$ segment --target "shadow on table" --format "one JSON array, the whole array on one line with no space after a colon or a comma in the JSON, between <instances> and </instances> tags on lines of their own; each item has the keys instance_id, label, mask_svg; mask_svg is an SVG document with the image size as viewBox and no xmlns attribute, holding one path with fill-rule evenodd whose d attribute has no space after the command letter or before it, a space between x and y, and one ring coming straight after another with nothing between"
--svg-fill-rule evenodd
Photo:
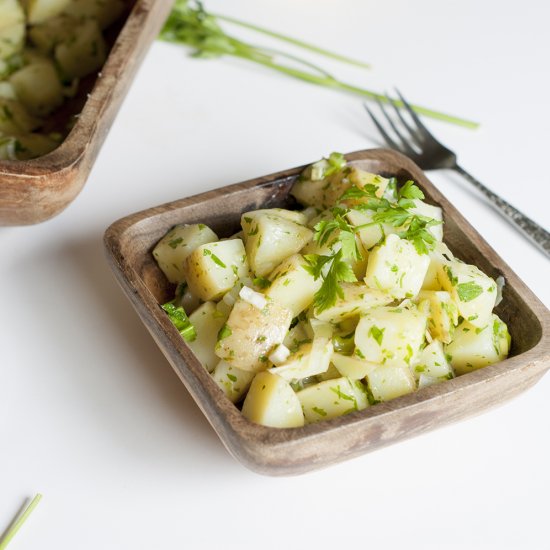
<instances>
[{"instance_id":1,"label":"shadow on table","mask_svg":"<svg viewBox=\"0 0 550 550\"><path fill-rule=\"evenodd\" d=\"M229 455L204 416L150 336L116 282L107 264L100 234L81 240L67 240L57 248L44 251L43 257L32 256L28 266L17 266L23 271L40 266L45 278L51 279L48 284L52 302L58 304L57 319L61 319L62 327L44 327L55 337L62 334L71 346L66 359L74 364L74 356L83 357L77 366L72 364L63 371L63 378L71 382L80 407L87 406L100 423L102 431L116 438L122 448L121 452L130 452L134 461L138 457L166 468L201 470L209 475L216 474L226 477L233 467L240 468Z\"/></svg>"}]
</instances>

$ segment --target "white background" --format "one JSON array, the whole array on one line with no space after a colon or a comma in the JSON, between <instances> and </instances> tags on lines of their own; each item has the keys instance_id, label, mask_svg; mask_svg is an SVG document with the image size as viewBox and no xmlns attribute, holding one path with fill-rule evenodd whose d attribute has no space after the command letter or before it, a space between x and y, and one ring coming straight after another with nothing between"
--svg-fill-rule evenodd
<instances>
[{"instance_id":1,"label":"white background","mask_svg":"<svg viewBox=\"0 0 550 550\"><path fill-rule=\"evenodd\" d=\"M0 328L0 532L27 498L40 491L45 497L11 545L12 550L209 549L349 548L548 549L548 496L550 489L550 375L519 397L483 415L318 472L293 478L270 478L251 473L231 458L164 358L113 279L103 254L102 235L109 224L124 215L175 199L316 160L332 151L347 152L381 145L359 98L297 82L237 59L193 60L180 48L156 42L151 49L118 116L83 192L63 214L38 226L0 229ZM412 101L481 121L477 132L428 121L433 132L458 153L462 164L490 187L549 229L550 178L547 163L550 149L549 73L548 69L550 4L544 0L511 1L293 0L207 0L208 8L261 24L373 63L370 73L309 56L348 81L383 91L396 85ZM545 303L550 307L549 262L479 199L457 176L440 171L429 176ZM226 25L240 37L260 38Z\"/></svg>"}]
</instances>

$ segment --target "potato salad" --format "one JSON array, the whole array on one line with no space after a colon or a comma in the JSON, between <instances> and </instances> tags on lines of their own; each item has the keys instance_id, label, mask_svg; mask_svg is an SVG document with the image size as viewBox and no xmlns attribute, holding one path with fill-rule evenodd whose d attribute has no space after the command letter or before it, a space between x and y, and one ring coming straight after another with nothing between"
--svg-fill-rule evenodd
<instances>
[{"instance_id":1,"label":"potato salad","mask_svg":"<svg viewBox=\"0 0 550 550\"><path fill-rule=\"evenodd\" d=\"M511 341L506 324L492 311L500 299L502 286L475 266L464 263L444 245L442 210L424 200L424 194L414 182L382 177L347 164L342 154L335 153L308 167L294 184L291 193L303 209L269 208L242 213L240 233L221 239L205 224L177 225L152 250L158 266L176 287L175 299L162 306L198 359L228 399L241 407L242 414L252 422L278 428L296 427L341 416L493 364L507 357Z\"/></svg>"},{"instance_id":2,"label":"potato salad","mask_svg":"<svg viewBox=\"0 0 550 550\"><path fill-rule=\"evenodd\" d=\"M100 69L106 58L107 48L102 31L117 19L126 7L123 0L0 0L0 159L7 160L29 159L48 153L57 147L69 128L64 128L58 132L47 131L47 118L62 106L65 100L76 95L81 78Z\"/></svg>"}]
</instances>

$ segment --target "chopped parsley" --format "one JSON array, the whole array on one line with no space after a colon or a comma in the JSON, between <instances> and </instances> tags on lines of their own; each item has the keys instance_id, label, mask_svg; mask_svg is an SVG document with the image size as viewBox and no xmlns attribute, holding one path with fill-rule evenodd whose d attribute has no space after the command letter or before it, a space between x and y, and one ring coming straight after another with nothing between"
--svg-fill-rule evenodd
<instances>
[{"instance_id":1,"label":"chopped parsley","mask_svg":"<svg viewBox=\"0 0 550 550\"><path fill-rule=\"evenodd\" d=\"M468 302L476 298L483 292L483 288L478 284L473 281L469 281L469 282L456 285L456 290L460 301L464 302Z\"/></svg>"}]
</instances>

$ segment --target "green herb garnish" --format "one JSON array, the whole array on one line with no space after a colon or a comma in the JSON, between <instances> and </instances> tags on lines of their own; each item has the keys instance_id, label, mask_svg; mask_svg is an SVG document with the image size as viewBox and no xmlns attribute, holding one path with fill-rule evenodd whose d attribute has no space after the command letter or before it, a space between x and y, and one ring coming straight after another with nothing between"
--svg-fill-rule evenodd
<instances>
[{"instance_id":1,"label":"green herb garnish","mask_svg":"<svg viewBox=\"0 0 550 550\"><path fill-rule=\"evenodd\" d=\"M175 305L173 301L171 301L161 306L163 310L167 313L171 321L184 339L189 342L194 341L197 336L196 330L190 321L183 307Z\"/></svg>"},{"instance_id":2,"label":"green herb garnish","mask_svg":"<svg viewBox=\"0 0 550 550\"><path fill-rule=\"evenodd\" d=\"M17 533L21 527L25 522L41 500L42 496L41 494L37 494L28 505L21 514L17 517L0 538L0 550L5 550L10 542Z\"/></svg>"},{"instance_id":3,"label":"green herb garnish","mask_svg":"<svg viewBox=\"0 0 550 550\"><path fill-rule=\"evenodd\" d=\"M351 64L367 66L362 63L278 33L222 15L209 13L198 0L177 0L159 36L161 40L191 46L195 50L192 56L200 58L216 58L226 55L230 55L256 63L297 79L321 86L359 95L365 98L386 103L392 102L396 107L405 107L400 100L390 100L383 94L349 84L338 79L320 67L294 55L264 47L256 46L236 38L226 33L219 24L221 20L245 27L261 34L267 35L307 50ZM418 113L433 118L473 129L478 127L478 123L416 105L411 106Z\"/></svg>"},{"instance_id":4,"label":"green herb garnish","mask_svg":"<svg viewBox=\"0 0 550 550\"><path fill-rule=\"evenodd\" d=\"M456 290L460 301L464 302L468 302L476 298L483 292L483 288L475 282L471 281L466 283L461 283L456 286Z\"/></svg>"}]
</instances>

